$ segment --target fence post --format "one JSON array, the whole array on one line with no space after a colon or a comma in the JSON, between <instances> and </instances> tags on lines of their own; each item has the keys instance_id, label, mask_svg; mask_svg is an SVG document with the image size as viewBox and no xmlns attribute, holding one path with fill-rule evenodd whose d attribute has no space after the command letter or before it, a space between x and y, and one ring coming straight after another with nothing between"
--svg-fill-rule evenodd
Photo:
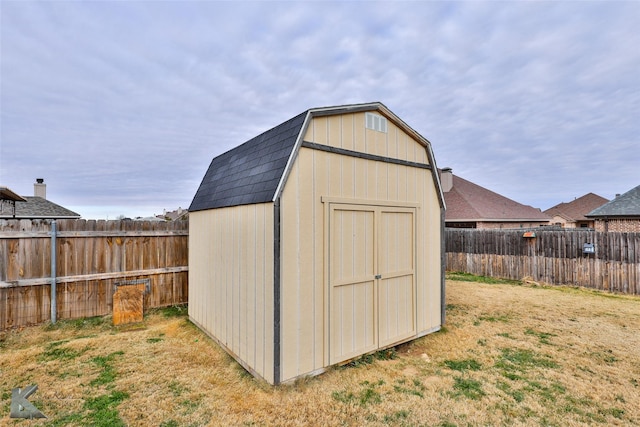
<instances>
[{"instance_id":1,"label":"fence post","mask_svg":"<svg viewBox=\"0 0 640 427\"><path fill-rule=\"evenodd\" d=\"M57 225L55 220L52 220L51 225L51 288L50 286L51 300L50 304L51 312L51 320L52 324L56 323L57 306L56 289L56 277L57 273L56 270L56 238L57 232L56 225Z\"/></svg>"}]
</instances>

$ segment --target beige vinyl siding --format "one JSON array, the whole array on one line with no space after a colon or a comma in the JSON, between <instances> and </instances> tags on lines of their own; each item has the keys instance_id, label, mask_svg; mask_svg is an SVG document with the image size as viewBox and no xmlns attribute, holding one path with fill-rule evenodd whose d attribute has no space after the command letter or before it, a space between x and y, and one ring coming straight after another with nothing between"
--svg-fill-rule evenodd
<instances>
[{"instance_id":1,"label":"beige vinyl siding","mask_svg":"<svg viewBox=\"0 0 640 427\"><path fill-rule=\"evenodd\" d=\"M321 144L354 151L419 163L428 164L427 154L424 146L420 144L390 120L388 120L388 131L385 133L365 128L365 112L321 117L314 117L304 136L304 140Z\"/></svg>"},{"instance_id":2,"label":"beige vinyl siding","mask_svg":"<svg viewBox=\"0 0 640 427\"><path fill-rule=\"evenodd\" d=\"M416 337L440 327L441 244L440 209L436 187L430 170L364 159L302 147L290 171L281 199L281 382L325 369L331 362L329 325L329 293L327 281L329 274L325 230L326 203L322 203L323 197L365 204L371 202L380 206L413 206L415 218L415 278L397 277L390 286L415 289L415 307L414 328ZM365 129L364 112L342 115L313 118L304 137L305 141L371 154L419 163L427 163L427 155L424 147L389 120L387 133ZM366 281L351 290L369 299ZM400 319L400 323L392 324L391 328L406 328L408 319ZM345 303L350 296L345 288L345 295L338 295ZM408 280L415 280L415 285L408 284Z\"/></svg>"},{"instance_id":3,"label":"beige vinyl siding","mask_svg":"<svg viewBox=\"0 0 640 427\"><path fill-rule=\"evenodd\" d=\"M273 383L273 307L274 243L273 203L268 203L190 212L189 261L190 271L189 284L189 315L191 319L233 354L243 365L268 381Z\"/></svg>"}]
</instances>

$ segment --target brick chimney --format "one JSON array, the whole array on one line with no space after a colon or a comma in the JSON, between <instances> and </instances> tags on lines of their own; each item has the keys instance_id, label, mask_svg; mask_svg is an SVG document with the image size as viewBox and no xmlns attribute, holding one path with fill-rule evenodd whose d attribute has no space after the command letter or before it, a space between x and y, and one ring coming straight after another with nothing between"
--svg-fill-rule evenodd
<instances>
[{"instance_id":1,"label":"brick chimney","mask_svg":"<svg viewBox=\"0 0 640 427\"><path fill-rule=\"evenodd\" d=\"M441 183L443 192L448 192L452 189L453 185L453 177L452 170L450 167L446 167L441 169L440 174Z\"/></svg>"},{"instance_id":2,"label":"brick chimney","mask_svg":"<svg viewBox=\"0 0 640 427\"><path fill-rule=\"evenodd\" d=\"M43 178L37 178L35 183L34 184L34 196L39 197L46 199L46 185Z\"/></svg>"}]
</instances>

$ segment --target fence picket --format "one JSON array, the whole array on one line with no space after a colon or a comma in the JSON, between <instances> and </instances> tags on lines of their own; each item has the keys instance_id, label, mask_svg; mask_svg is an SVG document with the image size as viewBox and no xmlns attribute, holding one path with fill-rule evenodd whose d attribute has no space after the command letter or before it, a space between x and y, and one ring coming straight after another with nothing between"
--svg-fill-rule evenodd
<instances>
[{"instance_id":1,"label":"fence picket","mask_svg":"<svg viewBox=\"0 0 640 427\"><path fill-rule=\"evenodd\" d=\"M115 284L126 280L149 279L151 284L150 291L145 297L145 308L186 303L188 296L188 221L165 222L57 220L58 235L56 252L58 284L57 301L59 319L111 314L113 290ZM0 331L9 328L41 323L49 320L50 312L51 240L50 235L51 220L0 220Z\"/></svg>"},{"instance_id":2,"label":"fence picket","mask_svg":"<svg viewBox=\"0 0 640 427\"><path fill-rule=\"evenodd\" d=\"M459 271L508 279L519 280L528 277L537 282L571 285L638 295L640 291L640 233L606 233L587 230L553 230L535 229L535 238L525 238L522 230L498 230L458 229L446 228L445 233L446 269L450 271ZM596 249L595 254L583 254L584 243L593 243Z\"/></svg>"}]
</instances>

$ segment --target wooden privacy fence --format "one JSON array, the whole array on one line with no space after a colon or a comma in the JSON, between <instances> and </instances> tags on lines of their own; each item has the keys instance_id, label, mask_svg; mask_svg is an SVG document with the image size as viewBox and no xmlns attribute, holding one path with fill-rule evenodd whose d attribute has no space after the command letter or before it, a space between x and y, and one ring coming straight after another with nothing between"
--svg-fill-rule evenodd
<instances>
[{"instance_id":1,"label":"wooden privacy fence","mask_svg":"<svg viewBox=\"0 0 640 427\"><path fill-rule=\"evenodd\" d=\"M188 221L130 221L56 220L56 237L52 240L52 220L0 220L0 330L8 328L41 323L51 319L52 257L51 245L54 240L56 307L57 319L68 319L112 314L113 308L113 294L120 285L144 285L144 308L188 303Z\"/></svg>"},{"instance_id":2,"label":"wooden privacy fence","mask_svg":"<svg viewBox=\"0 0 640 427\"><path fill-rule=\"evenodd\" d=\"M578 230L554 230L536 229L531 231L536 237L525 237L526 230L499 230L453 229L447 228L445 232L446 266L447 271L458 271L487 276L518 280L529 277L534 281L552 284L565 284L629 294L640 294L640 233L607 233ZM585 244L593 244L594 253L585 253Z\"/></svg>"}]
</instances>

